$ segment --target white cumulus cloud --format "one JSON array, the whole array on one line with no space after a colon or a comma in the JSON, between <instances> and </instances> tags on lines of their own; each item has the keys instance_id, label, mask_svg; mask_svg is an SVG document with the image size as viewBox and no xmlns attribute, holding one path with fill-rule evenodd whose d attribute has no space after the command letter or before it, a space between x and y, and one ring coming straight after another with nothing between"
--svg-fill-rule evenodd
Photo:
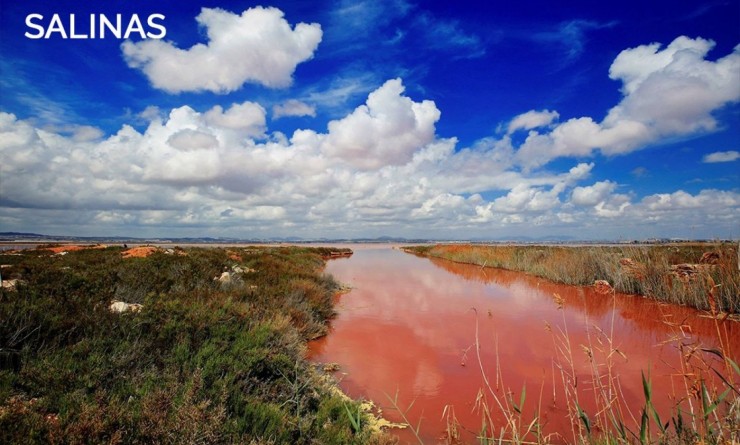
<instances>
[{"instance_id":1,"label":"white cumulus cloud","mask_svg":"<svg viewBox=\"0 0 740 445\"><path fill-rule=\"evenodd\" d=\"M273 119L276 119L287 116L307 116L316 117L316 111L315 107L299 100L292 99L273 106Z\"/></svg>"},{"instance_id":2,"label":"white cumulus cloud","mask_svg":"<svg viewBox=\"0 0 740 445\"><path fill-rule=\"evenodd\" d=\"M349 116L328 123L329 132L321 148L327 156L339 158L358 169L376 169L386 165L395 165L407 163L416 151L434 140L435 132L435 123L440 119L440 112L432 101L415 102L403 95L404 87L400 79L394 79L388 81L369 95L366 104L356 108Z\"/></svg>"},{"instance_id":3,"label":"white cumulus cloud","mask_svg":"<svg viewBox=\"0 0 740 445\"><path fill-rule=\"evenodd\" d=\"M214 148L218 146L218 141L214 135L201 131L189 129L183 129L173 134L167 139L167 143L173 147L182 150L190 150Z\"/></svg>"},{"instance_id":4,"label":"white cumulus cloud","mask_svg":"<svg viewBox=\"0 0 740 445\"><path fill-rule=\"evenodd\" d=\"M622 81L623 100L610 110L603 122L598 122L589 117L571 118L556 126L552 131L542 133L532 130L516 154L519 163L529 168L539 167L558 157L591 156L596 149L607 155L620 155L644 148L665 138L678 137L714 130L718 127L712 112L740 100L740 46L736 47L733 52L715 61L706 60L707 53L715 45L712 41L679 37L662 50L658 44L645 45L621 51L610 68L610 78Z\"/></svg>"},{"instance_id":5,"label":"white cumulus cloud","mask_svg":"<svg viewBox=\"0 0 740 445\"><path fill-rule=\"evenodd\" d=\"M528 130L549 125L560 116L558 112L547 110L539 111L532 110L515 117L508 125L508 135L520 129Z\"/></svg>"},{"instance_id":6,"label":"white cumulus cloud","mask_svg":"<svg viewBox=\"0 0 740 445\"><path fill-rule=\"evenodd\" d=\"M233 104L228 110L224 111L220 104L215 106L204 115L205 119L207 123L220 127L237 131L246 136L259 136L265 133L266 127L266 110L260 105L253 102L245 102L241 104Z\"/></svg>"},{"instance_id":7,"label":"white cumulus cloud","mask_svg":"<svg viewBox=\"0 0 740 445\"><path fill-rule=\"evenodd\" d=\"M716 163L731 162L740 159L740 152L732 150L733 151L723 151L711 153L704 156L702 160L705 163Z\"/></svg>"},{"instance_id":8,"label":"white cumulus cloud","mask_svg":"<svg viewBox=\"0 0 740 445\"><path fill-rule=\"evenodd\" d=\"M616 189L617 184L609 180L598 182L590 186L576 187L573 190L571 196L571 202L580 206L594 206L603 201Z\"/></svg>"},{"instance_id":9,"label":"white cumulus cloud","mask_svg":"<svg viewBox=\"0 0 740 445\"><path fill-rule=\"evenodd\" d=\"M642 238L667 233L687 233L687 227L699 227L699 233L735 234L740 213L740 194L735 191L710 189L690 192L672 189L641 197L626 186L610 180L586 181L597 166L592 162L554 163L546 168L539 168L557 157L589 157L598 149L615 156L667 138L689 134L673 128L675 116L654 110L644 115L629 100L650 97L654 80L698 82L707 88L697 96L709 99L685 106L680 118L712 119L712 111L735 99L720 73L733 71L737 52L711 62L704 59L702 40L676 42L665 55L658 47L639 48L621 58L614 72L623 79L625 97L601 123L587 116L559 122L557 112L548 110L526 112L509 121L504 135L484 138L467 147L459 147L456 137L442 138L435 133L441 113L432 100L415 100L406 95L401 79L390 79L369 93L364 103L321 129L297 129L291 135L267 129L266 108L251 101L202 109L185 105L168 110L151 107L108 136L92 126L40 127L35 121L0 112L0 226L26 231L29 221L40 231L60 233L73 226L84 232L129 233L133 230L154 234L265 236L362 236L388 234L457 237L520 234L568 233L581 238L599 238L635 235ZM274 115L299 113L303 103L287 101ZM737 151L709 153L704 162L737 158ZM631 68L630 57L650 58L649 69ZM517 145L518 130L526 130L524 143ZM305 96L307 101L325 108L329 104ZM706 131L709 125L684 131Z\"/></svg>"},{"instance_id":10,"label":"white cumulus cloud","mask_svg":"<svg viewBox=\"0 0 740 445\"><path fill-rule=\"evenodd\" d=\"M238 89L246 82L256 83L272 88L288 87L292 82L292 75L297 65L311 58L322 38L322 31L319 24L298 23L294 28L285 20L283 12L276 8L266 8L258 6L246 10L240 15L217 8L203 8L196 18L199 26L205 29L208 40L207 44L199 43L188 49L177 48L174 43L161 40L146 40L135 43L127 40L121 46L125 60L130 67L140 69L147 77L154 87L172 93L205 90L220 93L230 92Z\"/></svg>"},{"instance_id":11,"label":"white cumulus cloud","mask_svg":"<svg viewBox=\"0 0 740 445\"><path fill-rule=\"evenodd\" d=\"M710 113L726 104L740 100L740 45L732 53L715 61L706 60L707 53L714 47L714 42L698 38L679 37L662 50L655 44L625 50L619 55L610 68L610 78L623 81L623 89L627 94L621 103L610 111L604 122L605 128L613 128L625 121L642 123L650 129L650 137L685 135L699 131L710 131L716 129L716 122ZM609 152L629 151L636 147L603 147Z\"/></svg>"}]
</instances>

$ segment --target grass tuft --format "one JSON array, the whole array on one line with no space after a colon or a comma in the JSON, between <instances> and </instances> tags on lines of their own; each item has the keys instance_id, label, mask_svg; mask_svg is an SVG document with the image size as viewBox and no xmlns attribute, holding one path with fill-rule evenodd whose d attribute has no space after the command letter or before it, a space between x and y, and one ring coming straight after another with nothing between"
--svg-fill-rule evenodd
<instances>
[{"instance_id":1,"label":"grass tuft","mask_svg":"<svg viewBox=\"0 0 740 445\"><path fill-rule=\"evenodd\" d=\"M340 286L323 272L324 259L333 256L334 250L290 247L157 249L147 256L124 258L119 247L71 250L63 256L48 250L24 251L19 255L0 255L4 278L23 280L14 288L0 292L0 443L163 443L343 444L390 443L388 436L371 432L361 414L348 419L344 401L304 357L307 340L326 333L326 324L333 315L332 297ZM109 308L113 300L142 305L138 312L113 313Z\"/></svg>"}]
</instances>

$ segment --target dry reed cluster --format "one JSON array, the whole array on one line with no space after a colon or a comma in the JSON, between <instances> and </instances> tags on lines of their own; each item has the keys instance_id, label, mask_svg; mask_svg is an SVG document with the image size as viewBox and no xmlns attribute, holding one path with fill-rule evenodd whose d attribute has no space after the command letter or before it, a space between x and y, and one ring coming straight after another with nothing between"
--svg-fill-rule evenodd
<instances>
[{"instance_id":1,"label":"dry reed cluster","mask_svg":"<svg viewBox=\"0 0 740 445\"><path fill-rule=\"evenodd\" d=\"M699 243L693 244L622 246L563 246L529 245L444 245L407 247L406 251L424 256L443 258L452 261L524 272L542 277L559 283L575 285L592 285L599 280L607 281L617 292L641 295L658 300L710 311L712 302L717 313L740 314L740 270L738 266L738 245L733 243Z\"/></svg>"}]
</instances>

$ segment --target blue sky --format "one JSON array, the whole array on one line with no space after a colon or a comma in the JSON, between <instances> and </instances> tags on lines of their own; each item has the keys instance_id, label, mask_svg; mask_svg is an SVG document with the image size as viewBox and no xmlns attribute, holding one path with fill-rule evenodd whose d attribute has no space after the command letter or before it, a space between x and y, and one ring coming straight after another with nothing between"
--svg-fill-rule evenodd
<instances>
[{"instance_id":1,"label":"blue sky","mask_svg":"<svg viewBox=\"0 0 740 445\"><path fill-rule=\"evenodd\" d=\"M2 2L0 22L0 230L83 235L266 237L278 236L331 237L400 236L442 238L479 238L567 236L577 239L686 238L740 238L740 2L538 2L278 1L267 3L240 1L166 1L48 2ZM89 35L90 15L121 16L124 29L134 14L141 19L144 32L158 33L146 20L157 13L167 33L163 40L139 36L71 39L70 13L75 15L76 35ZM28 38L23 33L47 32L56 13L62 26L45 38Z\"/></svg>"}]
</instances>

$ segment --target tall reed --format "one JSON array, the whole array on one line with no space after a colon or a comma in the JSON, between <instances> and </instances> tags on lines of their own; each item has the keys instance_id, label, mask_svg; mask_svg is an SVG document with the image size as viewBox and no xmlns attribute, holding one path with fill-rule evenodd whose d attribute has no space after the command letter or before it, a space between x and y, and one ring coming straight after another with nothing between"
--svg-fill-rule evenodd
<instances>
[{"instance_id":1,"label":"tall reed","mask_svg":"<svg viewBox=\"0 0 740 445\"><path fill-rule=\"evenodd\" d=\"M661 301L709 310L711 301L706 298L712 288L717 311L732 314L740 314L740 270L738 266L738 245L730 243L715 243L693 244L686 243L671 245L577 246L529 245L480 245L462 244L406 247L406 251L417 255L442 258L457 262L524 272L546 278L559 283L575 285L590 285L599 280L607 280L618 292L643 295Z\"/></svg>"}]
</instances>

